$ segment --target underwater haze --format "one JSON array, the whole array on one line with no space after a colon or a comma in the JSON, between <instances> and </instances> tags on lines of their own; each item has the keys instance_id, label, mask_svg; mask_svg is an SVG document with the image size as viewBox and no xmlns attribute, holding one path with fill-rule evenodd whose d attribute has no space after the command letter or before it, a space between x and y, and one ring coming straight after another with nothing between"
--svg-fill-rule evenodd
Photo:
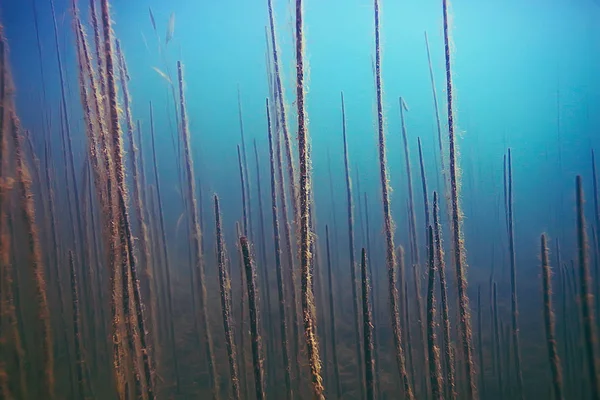
<instances>
[{"instance_id":1,"label":"underwater haze","mask_svg":"<svg viewBox=\"0 0 600 400\"><path fill-rule=\"evenodd\" d=\"M221 0L0 0L0 399L425 399L574 399L600 399L598 330L600 325L600 211L596 157L600 148L600 4L598 0L508 0L501 2L460 0Z\"/></svg>"}]
</instances>

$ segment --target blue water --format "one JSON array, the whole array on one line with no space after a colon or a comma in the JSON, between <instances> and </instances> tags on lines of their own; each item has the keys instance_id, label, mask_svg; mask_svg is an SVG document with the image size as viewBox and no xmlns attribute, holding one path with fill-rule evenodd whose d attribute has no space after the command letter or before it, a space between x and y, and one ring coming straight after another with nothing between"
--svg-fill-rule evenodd
<instances>
[{"instance_id":1,"label":"blue water","mask_svg":"<svg viewBox=\"0 0 600 400\"><path fill-rule=\"evenodd\" d=\"M508 1L499 2L458 0L451 3L451 33L456 126L470 300L475 328L477 285L482 287L485 318L489 313L489 278L494 264L494 278L498 283L502 317L507 325L510 311L509 263L503 203L503 154L511 147L513 160L515 225L521 344L526 399L548 396L550 375L544 342L538 235L549 234L551 261L555 265L556 239L560 240L563 260L577 262L575 226L575 175L583 176L591 251L593 255L592 231L596 230L592 197L591 150L599 151L600 111L600 6L594 0ZM236 148L240 141L237 94L240 89L255 233L257 238L259 213L253 143L257 141L269 265L273 254L265 99L269 96L266 35L268 20L266 1L113 0L114 33L121 43L129 67L133 117L142 121L146 175L151 176L149 101L153 102L160 174L168 237L181 301L187 295L188 237L179 177L173 103L168 83L154 68L170 75L176 85L176 60L183 62L192 151L203 196L208 283L212 324L221 333L214 249L214 219L210 199L215 192L222 202L224 228L232 263L236 271L235 223L242 218L240 181ZM336 220L336 281L339 300L340 346L345 349L344 398L358 398L353 366L353 333L347 239L346 206L341 127L340 92L345 95L349 154L355 206L355 247L366 246L364 193L367 193L373 267L380 272L379 293L380 351L390 359L385 363L386 398L395 398L397 379L386 305L385 260L378 159L373 65L374 47L372 2L365 0L306 0L304 7L306 55L308 127L311 139L317 239L324 259L324 229ZM382 1L382 71L392 210L396 228L395 242L408 249L407 184L398 99L402 95L410 109L406 114L420 258L425 259L425 223L416 137L421 138L429 191L444 191L424 33L428 33L444 140L448 140L441 1ZM43 154L44 109L54 120L50 140L59 187L64 185L60 135L60 88L49 0L6 0L0 4L0 13L8 41L16 92L16 106L24 128L31 130L37 154ZM70 7L67 0L56 0L60 47L66 76L67 97L78 178L87 152ZM275 0L276 24L291 133L297 160L293 2ZM32 2L36 2L46 96L44 100ZM489 398L500 398L491 390L497 377L488 360L485 377ZM487 320L483 329L486 359L491 359L491 331ZM446 253L451 254L451 239L442 201ZM272 318L277 318L274 271L271 276ZM219 362L224 387L228 386L225 352ZM174 16L173 40L165 44L170 15ZM197 394L189 383L181 398L193 398ZM56 188L58 205L65 207L65 194ZM84 20L88 21L87 1L79 1ZM426 284L426 268L421 266L422 290ZM152 30L149 8L156 19L157 31ZM558 327L564 322L557 299ZM284 395L272 388L270 399ZM455 309L455 287L449 288ZM597 267L597 254L591 258L593 268ZM448 275L454 275L448 257ZM325 379L328 392L334 384ZM333 173L329 176L328 153ZM600 279L596 269L592 279Z\"/></svg>"}]
</instances>

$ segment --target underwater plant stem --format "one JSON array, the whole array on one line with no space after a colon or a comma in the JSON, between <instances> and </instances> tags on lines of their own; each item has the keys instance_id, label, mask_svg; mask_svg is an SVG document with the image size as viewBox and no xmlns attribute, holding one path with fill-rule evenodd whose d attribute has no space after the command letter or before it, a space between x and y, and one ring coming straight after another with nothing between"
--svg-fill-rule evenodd
<instances>
[{"instance_id":1,"label":"underwater plant stem","mask_svg":"<svg viewBox=\"0 0 600 400\"><path fill-rule=\"evenodd\" d=\"M42 381L43 393L49 399L55 399L55 373L53 343L50 316L42 258L42 251L39 240L39 235L36 224L35 207L31 186L32 182L22 149L22 138L20 134L20 123L13 109L10 116L10 123L16 162L16 179L18 186L19 203L26 231L30 266L34 277L35 293L37 308L37 316L40 326L43 373L37 378Z\"/></svg>"},{"instance_id":2,"label":"underwater plant stem","mask_svg":"<svg viewBox=\"0 0 600 400\"><path fill-rule=\"evenodd\" d=\"M390 313L392 325L395 348L395 352L398 369L403 386L405 397L409 400L414 400L413 392L406 369L404 353L402 346L402 340L398 304L398 293L396 285L396 263L394 250L393 229L393 223L391 213L389 195L390 188L389 185L386 152L384 126L383 103L383 96L381 74L380 24L380 15L379 0L374 0L375 42L376 95L377 99L378 141L378 146L380 181L382 189L382 199L384 218L384 224L386 239L386 264L388 272L388 284L390 307Z\"/></svg>"},{"instance_id":3,"label":"underwater plant stem","mask_svg":"<svg viewBox=\"0 0 600 400\"><path fill-rule=\"evenodd\" d=\"M296 0L295 4L296 16L295 24L296 30L296 100L298 120L298 126L299 182L298 197L299 208L297 221L299 226L300 236L301 297L304 326L304 334L307 348L309 365L312 379L313 399L324 399L324 389L321 376L321 367L314 309L314 295L312 291L312 278L311 273L313 258L311 254L312 233L310 219L311 195L311 166L306 112L305 108L304 67L304 50L303 13L302 0Z\"/></svg>"},{"instance_id":4,"label":"underwater plant stem","mask_svg":"<svg viewBox=\"0 0 600 400\"><path fill-rule=\"evenodd\" d=\"M180 60L177 64L178 73L181 120L186 172L187 186L188 205L191 209L191 222L193 230L192 241L195 269L198 275L198 283L200 290L200 314L201 322L204 327L204 341L206 346L207 358L214 399L219 399L219 381L214 358L214 347L210 325L208 321L207 304L208 300L207 295L203 256L201 252L201 234L199 222L197 202L195 195L195 183L192 154L191 153L187 114L185 103L183 69Z\"/></svg>"},{"instance_id":5,"label":"underwater plant stem","mask_svg":"<svg viewBox=\"0 0 600 400\"><path fill-rule=\"evenodd\" d=\"M329 234L329 229L327 224L326 226L326 235L327 257L328 283L329 306L330 328L330 332L332 347L332 359L336 384L336 398L341 399L342 397L342 390L338 360L336 326L336 318L334 298L334 286L331 264L331 258Z\"/></svg>"},{"instance_id":6,"label":"underwater plant stem","mask_svg":"<svg viewBox=\"0 0 600 400\"><path fill-rule=\"evenodd\" d=\"M552 302L552 293L551 268L549 262L548 249L546 235L542 233L541 238L541 253L542 275L544 318L548 355L552 376L552 383L554 395L554 399L559 400L564 399L563 392L562 372L555 335L555 319Z\"/></svg>"},{"instance_id":7,"label":"underwater plant stem","mask_svg":"<svg viewBox=\"0 0 600 400\"><path fill-rule=\"evenodd\" d=\"M82 398L87 398L85 393L84 374L85 362L83 358L83 350L81 340L81 335L79 303L78 287L76 273L74 263L74 256L71 250L69 252L69 262L71 286L73 317L73 333L75 345L76 364L77 378L79 391L79 395Z\"/></svg>"},{"instance_id":8,"label":"underwater plant stem","mask_svg":"<svg viewBox=\"0 0 600 400\"><path fill-rule=\"evenodd\" d=\"M367 269L367 258L365 249L362 247L361 256L362 308L363 319L364 339L363 347L364 347L365 372L366 382L366 400L375 400L375 374L373 352L373 325L371 308L370 303L370 290L369 275Z\"/></svg>"},{"instance_id":9,"label":"underwater plant stem","mask_svg":"<svg viewBox=\"0 0 600 400\"><path fill-rule=\"evenodd\" d=\"M465 273L466 265L462 238L462 221L458 193L459 188L454 126L452 79L448 11L448 0L442 0L443 12L443 24L445 57L448 124L450 183L450 195L452 206L452 225L453 253L456 272L456 282L458 289L459 311L459 322L461 339L466 369L467 399L472 400L477 398L477 387L472 356L472 335L470 325L470 315L467 292L467 283Z\"/></svg>"},{"instance_id":10,"label":"underwater plant stem","mask_svg":"<svg viewBox=\"0 0 600 400\"><path fill-rule=\"evenodd\" d=\"M354 243L355 239L354 230L354 220L352 188L350 174L346 126L346 120L344 96L342 91L341 96L342 128L345 178L346 188L347 208L348 230L348 243L350 267L351 287L354 324L355 324L354 333L355 348L357 360L357 365L359 380L358 380L361 396L359 397L364 398L365 394L365 383L364 378L365 374L363 360L363 353L361 349L361 326L359 320L359 304L360 300L357 291L358 284L356 275L355 254L355 248Z\"/></svg>"},{"instance_id":11,"label":"underwater plant stem","mask_svg":"<svg viewBox=\"0 0 600 400\"><path fill-rule=\"evenodd\" d=\"M452 400L456 399L455 375L453 347L452 348L450 325L448 299L446 277L445 271L446 267L444 259L444 254L442 238L442 229L439 216L439 195L434 190L433 197L433 212L434 234L434 243L438 273L440 280L440 291L443 327L442 326L443 336L443 345L445 368L447 376L447 380L444 394L445 398Z\"/></svg>"},{"instance_id":12,"label":"underwater plant stem","mask_svg":"<svg viewBox=\"0 0 600 400\"><path fill-rule=\"evenodd\" d=\"M261 357L262 347L261 336L259 331L258 314L258 296L256 284L256 271L250 251L249 243L246 237L242 236L240 239L240 245L242 249L246 278L248 296L251 338L251 343L253 359L253 364L255 383L255 392L257 400L262 400L265 398L264 383L264 376L263 363Z\"/></svg>"},{"instance_id":13,"label":"underwater plant stem","mask_svg":"<svg viewBox=\"0 0 600 400\"><path fill-rule=\"evenodd\" d=\"M281 262L281 248L279 226L277 203L277 187L274 154L274 147L271 120L269 109L269 102L267 98L266 106L268 133L269 144L270 166L271 194L273 231L275 264L278 292L278 301L280 321L281 347L284 367L286 394L288 400L293 400L293 395L291 381L291 363L289 355L289 347L287 335L286 298L286 291Z\"/></svg>"},{"instance_id":14,"label":"underwater plant stem","mask_svg":"<svg viewBox=\"0 0 600 400\"><path fill-rule=\"evenodd\" d=\"M224 330L231 378L232 392L232 396L234 400L240 400L240 393L239 380L236 359L236 346L233 337L233 328L231 318L231 300L229 297L229 288L231 284L225 265L225 260L226 256L221 225L221 216L218 196L214 195L214 202L217 251L217 258L219 281L221 304Z\"/></svg>"},{"instance_id":15,"label":"underwater plant stem","mask_svg":"<svg viewBox=\"0 0 600 400\"><path fill-rule=\"evenodd\" d=\"M577 231L578 267L580 283L579 299L581 306L581 314L582 318L581 322L583 334L585 351L585 361L590 387L590 394L592 399L597 400L600 398L600 389L598 383L595 346L597 341L596 334L596 326L594 321L593 304L593 294L591 290L591 282L587 249L586 223L583 208L584 198L581 174L576 176L576 182Z\"/></svg>"},{"instance_id":16,"label":"underwater plant stem","mask_svg":"<svg viewBox=\"0 0 600 400\"><path fill-rule=\"evenodd\" d=\"M168 336L170 343L170 352L173 358L174 370L177 391L179 391L180 385L180 377L177 350L175 338L173 315L173 294L171 280L171 270L170 255L168 249L164 217L164 211L162 199L160 181L158 173L154 125L153 108L151 102L149 106L150 112L150 116L151 138L154 176L156 185L156 194L158 206L159 225L161 237L161 245L164 258L165 278L166 305L168 314L166 317L168 326Z\"/></svg>"},{"instance_id":17,"label":"underwater plant stem","mask_svg":"<svg viewBox=\"0 0 600 400\"><path fill-rule=\"evenodd\" d=\"M511 317L512 335L515 366L515 370L517 381L517 396L522 399L523 397L523 388L521 364L520 343L519 336L518 313L517 281L516 270L515 240L514 236L513 191L512 161L511 150L509 147L507 156L508 186L507 198L508 210L509 244L511 280Z\"/></svg>"},{"instance_id":18,"label":"underwater plant stem","mask_svg":"<svg viewBox=\"0 0 600 400\"><path fill-rule=\"evenodd\" d=\"M443 397L441 367L439 356L439 349L436 344L435 321L435 275L436 271L433 228L430 224L428 227L428 279L427 302L427 334L429 373L431 391L433 399L441 400Z\"/></svg>"}]
</instances>

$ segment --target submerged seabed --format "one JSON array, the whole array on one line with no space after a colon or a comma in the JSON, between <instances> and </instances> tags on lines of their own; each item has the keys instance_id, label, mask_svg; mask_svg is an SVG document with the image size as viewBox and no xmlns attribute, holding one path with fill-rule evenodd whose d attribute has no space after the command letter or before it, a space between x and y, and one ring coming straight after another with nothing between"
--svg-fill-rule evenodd
<instances>
[{"instance_id":1,"label":"submerged seabed","mask_svg":"<svg viewBox=\"0 0 600 400\"><path fill-rule=\"evenodd\" d=\"M148 14L163 66L154 68L166 91L166 104L132 96L126 54L113 30L109 0L74 1L65 14L72 28L75 63L64 57L53 0L50 16L40 14L32 1L42 83L42 107L37 111L40 124L30 130L19 118L10 63L9 43L0 29L0 399L342 398L379 399L599 399L597 351L600 227L595 155L592 144L579 156L589 159L589 168L578 175L563 165L560 127L556 162L572 184L556 188L561 204L539 195L533 202L557 230L533 233L521 213L514 181L525 174L518 146L506 148L490 176L495 192L487 194L493 221L475 218L485 206L473 201L477 195L478 154L472 150L465 159L469 170L461 172L453 81L454 47L447 0L439 2L441 45L431 46L425 32L434 140L426 148L418 131L410 129L408 100L398 97L399 133L387 128L384 100L379 0L363 10L372 17L374 140L373 176L361 174L349 150L346 98L341 92L337 148L327 148L327 170L312 169L313 155L324 153L311 145L306 80L311 43L305 41L303 0L297 0L290 17L294 40L282 40L270 0L263 5L269 17L265 33L267 98L264 103L265 132L246 133L241 91L238 85L239 143L229 143L223 162L235 162L237 175L223 177L194 160L214 150L196 148L187 108L186 71L181 61L172 62L166 50L174 36L175 20L171 14L164 39L151 8ZM38 19L53 19L53 60L42 59ZM56 63L61 103L49 105L46 95L49 62ZM225 202L210 188L214 179L225 179L237 199ZM523 273L518 241L526 240L537 261ZM485 262L469 265L469 242L490 250ZM148 120L138 120L132 111L133 101L147 102ZM327 181L323 203L315 201L314 181ZM400 159L400 176L391 175L388 160ZM385 147L391 134L400 136L401 148ZM77 87L67 85L67 70L78 75ZM432 67L432 57L444 59L441 72ZM284 78L284 65L294 65L292 77ZM464 239L463 225L479 235ZM155 126L155 117L168 121L167 128ZM336 166L330 155L337 153L344 162ZM163 145L177 157L167 157ZM291 86L292 102L285 95Z\"/></svg>"}]
</instances>

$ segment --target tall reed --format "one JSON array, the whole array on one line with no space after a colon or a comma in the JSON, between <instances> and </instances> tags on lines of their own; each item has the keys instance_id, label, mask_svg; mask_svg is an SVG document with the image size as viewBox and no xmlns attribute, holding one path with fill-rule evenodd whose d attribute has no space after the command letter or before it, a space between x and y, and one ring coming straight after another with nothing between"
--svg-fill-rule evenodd
<instances>
[{"instance_id":1,"label":"tall reed","mask_svg":"<svg viewBox=\"0 0 600 400\"><path fill-rule=\"evenodd\" d=\"M311 254L312 238L310 215L311 201L311 165L309 147L309 139L307 127L307 119L305 107L304 68L304 52L303 13L302 0L296 0L295 40L296 48L296 101L298 120L298 146L299 162L298 215L297 222L299 226L300 236L301 297L304 326L304 334L307 348L309 365L311 374L313 397L322 400L324 389L321 376L321 364L319 353L315 315L314 293L312 291L312 279L311 272L313 259Z\"/></svg>"},{"instance_id":2,"label":"tall reed","mask_svg":"<svg viewBox=\"0 0 600 400\"><path fill-rule=\"evenodd\" d=\"M79 305L79 299L77 278L75 269L73 252L69 249L69 263L71 287L73 317L72 321L73 327L73 332L75 347L77 379L79 394L80 398L87 398L85 389L84 376L85 362L83 357L84 351L81 341L82 341L81 334L81 327Z\"/></svg>"},{"instance_id":3,"label":"tall reed","mask_svg":"<svg viewBox=\"0 0 600 400\"><path fill-rule=\"evenodd\" d=\"M233 331L233 327L231 319L231 300L229 297L229 288L231 284L225 265L225 260L226 256L222 231L221 224L221 215L218 196L215 194L214 199L215 225L216 233L216 244L218 271L223 322L231 379L232 396L234 400L240 400L240 395L239 380L236 359L236 348Z\"/></svg>"},{"instance_id":4,"label":"tall reed","mask_svg":"<svg viewBox=\"0 0 600 400\"><path fill-rule=\"evenodd\" d=\"M37 377L42 385L42 393L49 399L55 398L55 372L53 342L50 320L50 313L47 295L44 268L42 261L42 251L39 240L39 235L36 224L35 207L31 186L31 179L28 167L24 158L22 147L22 137L20 133L20 123L13 109L10 113L10 124L16 164L16 178L19 203L27 237L27 247L30 266L34 277L35 297L41 340L42 366L43 370Z\"/></svg>"},{"instance_id":5,"label":"tall reed","mask_svg":"<svg viewBox=\"0 0 600 400\"><path fill-rule=\"evenodd\" d=\"M366 399L371 400L375 399L375 373L373 351L373 324L371 307L369 275L367 269L367 258L365 249L362 247L361 256L362 310L363 318L364 340L363 346L364 350L366 385Z\"/></svg>"},{"instance_id":6,"label":"tall reed","mask_svg":"<svg viewBox=\"0 0 600 400\"><path fill-rule=\"evenodd\" d=\"M342 397L342 390L338 360L336 327L336 318L334 298L335 291L331 265L331 256L329 234L329 228L326 224L326 235L327 257L328 284L330 328L330 332L332 347L332 358L334 373L336 384L336 398L341 399Z\"/></svg>"},{"instance_id":7,"label":"tall reed","mask_svg":"<svg viewBox=\"0 0 600 400\"><path fill-rule=\"evenodd\" d=\"M256 272L254 263L250 251L250 246L247 238L243 235L239 240L243 255L248 297L250 320L251 342L253 361L253 366L255 382L255 392L257 400L262 400L265 398L264 375L262 356L262 341L259 329L258 316L258 296L256 284Z\"/></svg>"},{"instance_id":8,"label":"tall reed","mask_svg":"<svg viewBox=\"0 0 600 400\"><path fill-rule=\"evenodd\" d=\"M195 195L195 181L192 156L190 142L190 137L184 91L184 83L182 63L179 60L177 64L178 71L179 93L181 120L187 184L188 189L187 194L187 199L190 210L192 230L192 243L195 269L198 275L198 280L197 284L200 289L200 314L201 322L204 327L204 341L206 345L207 358L214 399L219 399L219 381L214 358L214 347L210 325L208 320L206 283L203 258L201 251L201 233L199 223L197 201Z\"/></svg>"},{"instance_id":9,"label":"tall reed","mask_svg":"<svg viewBox=\"0 0 600 400\"><path fill-rule=\"evenodd\" d=\"M478 333L477 340L478 338L477 349L478 353L479 375L480 388L481 397L486 398L485 372L484 360L483 347L483 324L481 298L481 285L478 285L477 298L477 322L478 326L477 329Z\"/></svg>"},{"instance_id":10,"label":"tall reed","mask_svg":"<svg viewBox=\"0 0 600 400\"><path fill-rule=\"evenodd\" d=\"M267 124L268 128L269 150L271 193L272 215L274 246L275 265L278 291L278 300L280 323L281 347L284 368L286 392L287 399L291 400L293 397L291 382L291 360L290 362L287 328L286 303L286 287L281 264L281 248L279 226L277 198L277 182L276 180L274 147L271 120L269 109L269 102L267 98L266 103Z\"/></svg>"},{"instance_id":11,"label":"tall reed","mask_svg":"<svg viewBox=\"0 0 600 400\"><path fill-rule=\"evenodd\" d=\"M378 148L380 181L382 189L382 198L384 217L384 227L386 239L386 264L388 272L388 289L390 305L390 313L394 339L396 360L405 395L408 400L412 400L414 396L406 369L404 353L402 346L402 338L398 306L398 293L396 285L397 278L396 273L395 247L393 237L394 226L391 214L389 194L390 190L387 164L384 125L383 104L383 95L381 73L380 25L380 7L379 0L374 0L375 44L376 93L377 101L378 139Z\"/></svg>"},{"instance_id":12,"label":"tall reed","mask_svg":"<svg viewBox=\"0 0 600 400\"><path fill-rule=\"evenodd\" d=\"M427 302L427 340L428 350L429 376L431 388L431 392L433 399L441 400L444 396L442 383L441 368L439 353L439 349L436 342L435 323L435 315L436 311L435 300L435 275L436 271L435 252L433 228L430 224L428 227L428 279Z\"/></svg>"},{"instance_id":13,"label":"tall reed","mask_svg":"<svg viewBox=\"0 0 600 400\"><path fill-rule=\"evenodd\" d=\"M440 282L440 291L443 327L442 326L443 338L443 345L445 368L447 376L447 380L444 393L445 398L452 400L456 399L455 375L453 347L451 341L451 336L447 290L446 275L445 273L446 267L444 259L445 256L443 248L443 244L441 235L442 231L439 214L439 200L437 192L433 192L433 212L434 234L434 243L437 266Z\"/></svg>"},{"instance_id":14,"label":"tall reed","mask_svg":"<svg viewBox=\"0 0 600 400\"><path fill-rule=\"evenodd\" d=\"M454 126L453 93L449 28L448 17L448 0L442 0L443 12L443 23L445 58L448 125L450 184L450 198L452 205L453 258L456 270L456 281L458 289L459 313L459 322L463 353L466 367L467 400L477 399L477 387L472 357L472 334L470 324L470 313L467 294L466 267L466 258L464 252L464 245L462 233L462 220L458 194L459 188L459 183Z\"/></svg>"},{"instance_id":15,"label":"tall reed","mask_svg":"<svg viewBox=\"0 0 600 400\"><path fill-rule=\"evenodd\" d=\"M523 397L523 387L521 363L520 344L519 336L518 311L517 283L516 268L515 242L514 233L514 224L513 203L514 205L513 190L512 163L511 150L509 147L507 155L507 174L508 190L507 194L508 216L508 225L510 268L511 290L511 319L513 348L515 363L515 370L517 381L517 396L522 399Z\"/></svg>"},{"instance_id":16,"label":"tall reed","mask_svg":"<svg viewBox=\"0 0 600 400\"><path fill-rule=\"evenodd\" d=\"M349 251L351 287L354 325L354 337L358 374L358 382L362 399L365 395L365 385L364 378L365 374L363 360L363 354L361 350L361 328L359 320L359 313L358 309L360 300L357 291L357 284L355 258L355 246L353 201L348 152L346 125L346 116L345 111L344 96L342 91L341 96L342 130L345 175L347 206L348 232L348 247Z\"/></svg>"},{"instance_id":17,"label":"tall reed","mask_svg":"<svg viewBox=\"0 0 600 400\"><path fill-rule=\"evenodd\" d=\"M592 399L597 400L600 398L600 389L598 383L598 379L596 361L596 351L595 347L597 341L593 307L593 294L591 290L591 282L587 249L588 243L587 244L586 224L583 207L584 199L582 180L581 174L576 176L576 204L577 234L577 244L579 283L579 300L581 307L581 324L583 333L585 353L585 361L590 387L590 395Z\"/></svg>"},{"instance_id":18,"label":"tall reed","mask_svg":"<svg viewBox=\"0 0 600 400\"><path fill-rule=\"evenodd\" d=\"M560 364L560 359L558 355L557 345L555 335L555 319L552 302L552 293L551 268L549 262L548 249L546 235L542 233L541 238L541 253L542 275L543 306L544 310L544 321L546 336L548 356L552 374L552 383L554 395L554 399L561 400L564 398L563 394L562 371Z\"/></svg>"},{"instance_id":19,"label":"tall reed","mask_svg":"<svg viewBox=\"0 0 600 400\"><path fill-rule=\"evenodd\" d=\"M167 310L166 321L168 325L168 334L167 336L169 340L170 352L173 358L173 363L176 387L179 392L180 384L180 375L177 348L175 340L175 333L173 317L173 292L171 280L171 261L167 243L164 215L164 211L161 192L161 186L158 172L155 137L153 110L152 103L150 103L149 108L152 151L152 160L156 190L156 195L158 206L158 211L160 234L160 244L162 248L162 252L164 259L165 281L165 286L164 290L166 299L162 302L166 304Z\"/></svg>"}]
</instances>

